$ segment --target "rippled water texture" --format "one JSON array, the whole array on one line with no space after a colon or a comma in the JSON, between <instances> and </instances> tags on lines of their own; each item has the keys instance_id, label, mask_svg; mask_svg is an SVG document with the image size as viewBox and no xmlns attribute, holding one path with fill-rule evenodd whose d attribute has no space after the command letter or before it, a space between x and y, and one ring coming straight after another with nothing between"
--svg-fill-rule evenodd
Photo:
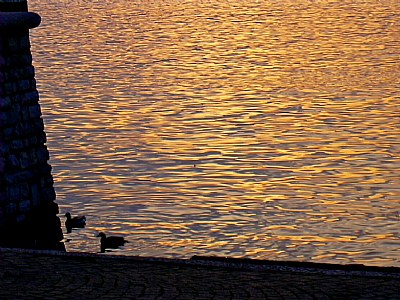
<instances>
[{"instance_id":1,"label":"rippled water texture","mask_svg":"<svg viewBox=\"0 0 400 300\"><path fill-rule=\"evenodd\" d=\"M95 236L98 231L123 235L131 242L116 254L173 257L189 257L195 254L267 259L399 266L400 196L399 168L400 140L400 74L399 70L400 38L400 2L367 0L343 1L227 1L223 0L185 1L152 0L146 1L68 1L30 0L30 9L42 15L42 25L31 32L32 49L59 205L62 213L86 214L88 227L66 236L69 251L99 252L99 243Z\"/></svg>"}]
</instances>

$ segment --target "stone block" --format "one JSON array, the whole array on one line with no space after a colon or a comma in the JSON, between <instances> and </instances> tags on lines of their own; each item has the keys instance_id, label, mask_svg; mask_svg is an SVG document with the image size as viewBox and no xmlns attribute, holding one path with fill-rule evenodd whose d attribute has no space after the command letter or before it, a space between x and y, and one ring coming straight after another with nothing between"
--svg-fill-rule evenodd
<instances>
[{"instance_id":1,"label":"stone block","mask_svg":"<svg viewBox=\"0 0 400 300\"><path fill-rule=\"evenodd\" d=\"M12 82L18 82L20 78L20 71L21 67L12 67L11 69L10 67L7 73L8 73L8 77L7 81Z\"/></svg>"},{"instance_id":2,"label":"stone block","mask_svg":"<svg viewBox=\"0 0 400 300\"><path fill-rule=\"evenodd\" d=\"M34 74L34 70L33 66L29 65L23 65L21 66L15 67L8 71L6 73L7 76L5 76L6 81L20 81L25 80L29 81L33 78Z\"/></svg>"},{"instance_id":3,"label":"stone block","mask_svg":"<svg viewBox=\"0 0 400 300\"><path fill-rule=\"evenodd\" d=\"M30 122L29 121L31 117L29 113L29 108L25 106L23 108L22 106L20 112L21 120L22 120L26 122Z\"/></svg>"},{"instance_id":4,"label":"stone block","mask_svg":"<svg viewBox=\"0 0 400 300\"><path fill-rule=\"evenodd\" d=\"M16 203L12 202L10 203L9 203L4 207L4 211L7 216L12 217L16 215L17 211L17 207Z\"/></svg>"},{"instance_id":5,"label":"stone block","mask_svg":"<svg viewBox=\"0 0 400 300\"><path fill-rule=\"evenodd\" d=\"M33 166L32 157L29 152L21 152L20 155L20 164L22 169L28 169L32 164Z\"/></svg>"},{"instance_id":6,"label":"stone block","mask_svg":"<svg viewBox=\"0 0 400 300\"><path fill-rule=\"evenodd\" d=\"M10 59L6 56L0 55L0 67L9 67L10 65Z\"/></svg>"},{"instance_id":7,"label":"stone block","mask_svg":"<svg viewBox=\"0 0 400 300\"><path fill-rule=\"evenodd\" d=\"M16 114L22 113L21 112L22 108L19 102L15 101L15 99L16 98L12 97L13 101L12 106L12 111ZM17 123L16 121L14 124Z\"/></svg>"},{"instance_id":8,"label":"stone block","mask_svg":"<svg viewBox=\"0 0 400 300\"><path fill-rule=\"evenodd\" d=\"M22 99L20 94L15 94L10 96L12 104L13 105L19 105L19 106L23 105L22 101L20 100Z\"/></svg>"},{"instance_id":9,"label":"stone block","mask_svg":"<svg viewBox=\"0 0 400 300\"><path fill-rule=\"evenodd\" d=\"M16 128L12 127L5 127L7 128L3 128L3 135L4 141L8 141L12 139L15 136L14 133L16 130ZM6 146L8 145L4 144L2 145L8 147ZM1 144L0 147L2 146Z\"/></svg>"},{"instance_id":10,"label":"stone block","mask_svg":"<svg viewBox=\"0 0 400 300\"><path fill-rule=\"evenodd\" d=\"M7 160L8 164L8 165L10 168L11 169L19 169L20 167L20 162L17 156L18 155L12 154L10 155L9 156Z\"/></svg>"},{"instance_id":11,"label":"stone block","mask_svg":"<svg viewBox=\"0 0 400 300\"><path fill-rule=\"evenodd\" d=\"M3 209L0 205L0 225L1 227L4 223L5 216L3 210Z\"/></svg>"},{"instance_id":12,"label":"stone block","mask_svg":"<svg viewBox=\"0 0 400 300\"><path fill-rule=\"evenodd\" d=\"M31 51L27 51L27 52L23 54L18 56L19 65L31 65L32 63L32 56L30 52Z\"/></svg>"},{"instance_id":13,"label":"stone block","mask_svg":"<svg viewBox=\"0 0 400 300\"><path fill-rule=\"evenodd\" d=\"M14 137L21 137L25 135L31 135L32 131L29 125L29 123L24 120L21 122L14 127L13 134Z\"/></svg>"},{"instance_id":14,"label":"stone block","mask_svg":"<svg viewBox=\"0 0 400 300\"><path fill-rule=\"evenodd\" d=\"M21 38L18 36L9 36L9 38L7 40L7 51L11 52L9 53L16 52L20 49L20 44Z\"/></svg>"},{"instance_id":15,"label":"stone block","mask_svg":"<svg viewBox=\"0 0 400 300\"><path fill-rule=\"evenodd\" d=\"M40 187L50 187L48 186L52 187L54 184L54 180L52 175L50 174L43 174L43 175L40 179Z\"/></svg>"},{"instance_id":16,"label":"stone block","mask_svg":"<svg viewBox=\"0 0 400 300\"><path fill-rule=\"evenodd\" d=\"M38 103L39 99L39 95L37 91L28 91L30 92L23 93L21 96L21 104L24 105L28 105L34 103Z\"/></svg>"},{"instance_id":17,"label":"stone block","mask_svg":"<svg viewBox=\"0 0 400 300\"><path fill-rule=\"evenodd\" d=\"M44 123L42 118L39 118L34 120L30 123L32 123L32 127L34 128L34 132L44 131Z\"/></svg>"},{"instance_id":18,"label":"stone block","mask_svg":"<svg viewBox=\"0 0 400 300\"><path fill-rule=\"evenodd\" d=\"M7 68L7 70L5 70L5 81L8 82L12 82L17 80L18 78L18 69L14 68Z\"/></svg>"},{"instance_id":19,"label":"stone block","mask_svg":"<svg viewBox=\"0 0 400 300\"><path fill-rule=\"evenodd\" d=\"M35 207L40 205L40 200L39 189L38 184L32 184L31 187L31 193L32 205L35 206Z\"/></svg>"},{"instance_id":20,"label":"stone block","mask_svg":"<svg viewBox=\"0 0 400 300\"><path fill-rule=\"evenodd\" d=\"M34 73L34 67L30 65L26 66L25 65L22 69L21 67L21 73L19 77L22 79L26 79L31 80L34 78L35 71Z\"/></svg>"},{"instance_id":21,"label":"stone block","mask_svg":"<svg viewBox=\"0 0 400 300\"><path fill-rule=\"evenodd\" d=\"M30 86L31 84L30 89L31 90L36 90L37 88L36 80L33 78L34 79L30 79Z\"/></svg>"},{"instance_id":22,"label":"stone block","mask_svg":"<svg viewBox=\"0 0 400 300\"><path fill-rule=\"evenodd\" d=\"M15 140L11 141L11 149L14 150L20 150L24 148L24 144L22 140Z\"/></svg>"},{"instance_id":23,"label":"stone block","mask_svg":"<svg viewBox=\"0 0 400 300\"><path fill-rule=\"evenodd\" d=\"M51 165L50 165L46 163L47 164L43 164L39 166L38 165L37 171L39 176L40 174L41 178L42 176L46 176L50 174L52 169Z\"/></svg>"},{"instance_id":24,"label":"stone block","mask_svg":"<svg viewBox=\"0 0 400 300\"><path fill-rule=\"evenodd\" d=\"M37 139L37 143L40 144L45 144L47 142L47 138L45 132L43 131L39 133L38 132Z\"/></svg>"},{"instance_id":25,"label":"stone block","mask_svg":"<svg viewBox=\"0 0 400 300\"><path fill-rule=\"evenodd\" d=\"M27 79L31 81L33 78L34 80L35 71L34 67L31 65L26 65L22 70L21 78L23 79Z\"/></svg>"},{"instance_id":26,"label":"stone block","mask_svg":"<svg viewBox=\"0 0 400 300\"><path fill-rule=\"evenodd\" d=\"M0 97L0 110L5 110L10 108L11 106L11 98L9 97Z\"/></svg>"},{"instance_id":27,"label":"stone block","mask_svg":"<svg viewBox=\"0 0 400 300\"><path fill-rule=\"evenodd\" d=\"M18 203L18 211L24 213L30 211L31 207L31 203L30 200L23 200Z\"/></svg>"},{"instance_id":28,"label":"stone block","mask_svg":"<svg viewBox=\"0 0 400 300\"><path fill-rule=\"evenodd\" d=\"M31 180L34 178L35 178L35 173L30 170L26 170L22 171L18 171L14 173L4 175L4 179L6 183L7 184L12 184L30 181Z\"/></svg>"},{"instance_id":29,"label":"stone block","mask_svg":"<svg viewBox=\"0 0 400 300\"><path fill-rule=\"evenodd\" d=\"M0 206L4 206L9 200L7 195L7 191L5 189L1 189L0 192Z\"/></svg>"},{"instance_id":30,"label":"stone block","mask_svg":"<svg viewBox=\"0 0 400 300\"><path fill-rule=\"evenodd\" d=\"M34 148L38 143L38 138L36 136L32 136L32 137L25 138L23 141L24 147L27 148Z\"/></svg>"},{"instance_id":31,"label":"stone block","mask_svg":"<svg viewBox=\"0 0 400 300\"><path fill-rule=\"evenodd\" d=\"M13 89L13 93L18 94L19 92L19 85L18 81L13 81L15 82L12 82Z\"/></svg>"},{"instance_id":32,"label":"stone block","mask_svg":"<svg viewBox=\"0 0 400 300\"><path fill-rule=\"evenodd\" d=\"M17 214L15 218L15 221L18 223L22 223L26 221L26 215L24 214Z\"/></svg>"},{"instance_id":33,"label":"stone block","mask_svg":"<svg viewBox=\"0 0 400 300\"><path fill-rule=\"evenodd\" d=\"M23 92L31 90L31 84L30 80L26 79L22 79L24 80L19 80L18 83L18 90L21 92Z\"/></svg>"},{"instance_id":34,"label":"stone block","mask_svg":"<svg viewBox=\"0 0 400 300\"><path fill-rule=\"evenodd\" d=\"M5 169L6 163L5 157L1 156L0 157L0 174L1 174L5 173Z\"/></svg>"},{"instance_id":35,"label":"stone block","mask_svg":"<svg viewBox=\"0 0 400 300\"><path fill-rule=\"evenodd\" d=\"M42 114L41 111L40 107L37 103L37 105L33 105L29 106L29 112L30 118L34 119L35 118L40 118Z\"/></svg>"},{"instance_id":36,"label":"stone block","mask_svg":"<svg viewBox=\"0 0 400 300\"><path fill-rule=\"evenodd\" d=\"M55 200L56 199L56 195L55 191L53 187L43 187L41 191L41 198L43 202L51 202Z\"/></svg>"},{"instance_id":37,"label":"stone block","mask_svg":"<svg viewBox=\"0 0 400 300\"><path fill-rule=\"evenodd\" d=\"M3 94L6 95L11 95L13 92L13 88L12 83L8 82L5 82L3 85Z\"/></svg>"},{"instance_id":38,"label":"stone block","mask_svg":"<svg viewBox=\"0 0 400 300\"><path fill-rule=\"evenodd\" d=\"M29 161L29 166L33 166L37 165L38 162L37 149L38 148L34 149L36 148L32 149L27 152L30 162Z\"/></svg>"},{"instance_id":39,"label":"stone block","mask_svg":"<svg viewBox=\"0 0 400 300\"><path fill-rule=\"evenodd\" d=\"M7 126L9 123L9 119L8 115L9 115L8 111L0 111L0 124L3 126Z\"/></svg>"},{"instance_id":40,"label":"stone block","mask_svg":"<svg viewBox=\"0 0 400 300\"><path fill-rule=\"evenodd\" d=\"M3 157L7 156L9 152L9 148L8 143L7 145L4 141L0 140L0 156L4 156Z\"/></svg>"},{"instance_id":41,"label":"stone block","mask_svg":"<svg viewBox=\"0 0 400 300\"><path fill-rule=\"evenodd\" d=\"M30 49L31 45L30 42L29 35L24 35L20 37L20 48L23 49Z\"/></svg>"},{"instance_id":42,"label":"stone block","mask_svg":"<svg viewBox=\"0 0 400 300\"><path fill-rule=\"evenodd\" d=\"M20 184L20 190L21 198L26 199L30 198L31 197L31 193L30 186L28 183L25 182Z\"/></svg>"},{"instance_id":43,"label":"stone block","mask_svg":"<svg viewBox=\"0 0 400 300\"><path fill-rule=\"evenodd\" d=\"M21 190L19 185L15 184L11 185L8 185L7 188L7 198L11 201L16 202L20 200L21 198Z\"/></svg>"},{"instance_id":44,"label":"stone block","mask_svg":"<svg viewBox=\"0 0 400 300\"><path fill-rule=\"evenodd\" d=\"M59 213L59 208L57 203L53 202L49 202L47 203L43 203L41 209L42 207L42 212L46 215L50 216L54 216L53 218L49 218L50 221L57 221L58 217L55 215Z\"/></svg>"},{"instance_id":45,"label":"stone block","mask_svg":"<svg viewBox=\"0 0 400 300\"><path fill-rule=\"evenodd\" d=\"M28 137L33 135L37 133L36 132L44 130L43 129L43 121L39 120L31 120L30 122L26 120L22 120L15 128L15 136L18 137Z\"/></svg>"},{"instance_id":46,"label":"stone block","mask_svg":"<svg viewBox=\"0 0 400 300\"><path fill-rule=\"evenodd\" d=\"M38 163L46 163L49 159L49 153L46 146L41 146L43 147L38 148L36 154L37 152L37 157Z\"/></svg>"},{"instance_id":47,"label":"stone block","mask_svg":"<svg viewBox=\"0 0 400 300\"><path fill-rule=\"evenodd\" d=\"M20 106L18 105L13 107L15 108L11 111L8 111L8 122L9 120L8 124L12 125L16 124L21 121L21 118L19 112Z\"/></svg>"}]
</instances>

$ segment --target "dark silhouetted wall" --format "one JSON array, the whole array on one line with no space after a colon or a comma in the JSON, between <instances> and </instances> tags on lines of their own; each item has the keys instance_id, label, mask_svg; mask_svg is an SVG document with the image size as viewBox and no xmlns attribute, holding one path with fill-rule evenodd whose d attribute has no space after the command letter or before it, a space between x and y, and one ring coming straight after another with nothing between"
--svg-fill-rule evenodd
<instances>
[{"instance_id":1,"label":"dark silhouetted wall","mask_svg":"<svg viewBox=\"0 0 400 300\"><path fill-rule=\"evenodd\" d=\"M30 50L29 29L36 27L40 24L40 16L27 10L26 1L0 0L0 246L32 248L53 249L60 247L63 236L60 221L57 215L59 206L54 202L56 197L51 172L51 167L48 163L49 153L46 144L46 136L41 112L32 63L32 56Z\"/></svg>"}]
</instances>

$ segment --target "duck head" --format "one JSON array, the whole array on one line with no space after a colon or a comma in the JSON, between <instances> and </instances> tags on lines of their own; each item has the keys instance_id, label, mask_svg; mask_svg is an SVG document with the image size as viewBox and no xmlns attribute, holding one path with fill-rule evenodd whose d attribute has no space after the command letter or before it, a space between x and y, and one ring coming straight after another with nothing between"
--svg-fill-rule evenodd
<instances>
[{"instance_id":1,"label":"duck head","mask_svg":"<svg viewBox=\"0 0 400 300\"><path fill-rule=\"evenodd\" d=\"M106 235L102 232L100 232L97 236L97 237L106 238Z\"/></svg>"}]
</instances>

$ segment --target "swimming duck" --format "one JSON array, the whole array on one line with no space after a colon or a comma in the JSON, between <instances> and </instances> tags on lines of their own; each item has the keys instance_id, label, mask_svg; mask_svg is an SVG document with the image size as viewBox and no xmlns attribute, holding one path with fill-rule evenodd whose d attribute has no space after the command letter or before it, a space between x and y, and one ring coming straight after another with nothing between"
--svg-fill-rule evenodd
<instances>
[{"instance_id":1,"label":"swimming duck","mask_svg":"<svg viewBox=\"0 0 400 300\"><path fill-rule=\"evenodd\" d=\"M107 249L116 249L121 246L122 246L126 243L128 243L128 241L123 238L125 237L114 236L106 237L105 233L101 232L97 235L97 237L101 237L101 241L100 239L101 245L101 251L103 254L106 250Z\"/></svg>"},{"instance_id":2,"label":"swimming duck","mask_svg":"<svg viewBox=\"0 0 400 300\"><path fill-rule=\"evenodd\" d=\"M65 222L66 230L67 228L67 233L71 233L73 227L74 228L84 228L86 225L86 217L84 216L79 216L71 217L71 215L68 211L65 215L65 216L67 219Z\"/></svg>"}]
</instances>

